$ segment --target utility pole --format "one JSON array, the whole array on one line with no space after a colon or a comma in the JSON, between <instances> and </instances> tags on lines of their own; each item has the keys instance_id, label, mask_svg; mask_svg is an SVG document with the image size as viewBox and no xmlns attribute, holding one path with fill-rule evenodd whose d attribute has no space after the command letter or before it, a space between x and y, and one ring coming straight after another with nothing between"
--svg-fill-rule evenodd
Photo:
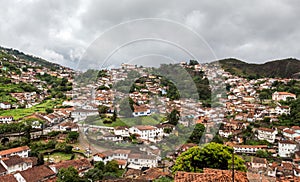
<instances>
[{"instance_id":1,"label":"utility pole","mask_svg":"<svg viewBox=\"0 0 300 182\"><path fill-rule=\"evenodd\" d=\"M234 167L234 152L233 150L232 157L232 182L236 181L235 180Z\"/></svg>"}]
</instances>

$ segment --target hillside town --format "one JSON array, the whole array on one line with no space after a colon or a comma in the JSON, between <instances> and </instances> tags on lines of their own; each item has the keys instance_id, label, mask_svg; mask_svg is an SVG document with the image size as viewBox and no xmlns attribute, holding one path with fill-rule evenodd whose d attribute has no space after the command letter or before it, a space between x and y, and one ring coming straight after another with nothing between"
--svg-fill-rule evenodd
<instances>
[{"instance_id":1,"label":"hillside town","mask_svg":"<svg viewBox=\"0 0 300 182\"><path fill-rule=\"evenodd\" d=\"M123 64L116 68L81 72L57 65L43 66L39 63L22 59L2 50L0 60L1 78L0 123L0 181L30 182L35 181L58 181L70 174L84 181L173 181L177 182L194 181L231 181L233 176L236 181L262 180L267 181L300 181L300 137L299 112L300 80L291 78L259 78L251 79L235 75L225 70L217 63L201 64L193 60L172 65L163 65L159 68L151 68L128 64ZM208 159L226 161L218 166L214 164L206 164L200 160L190 164L196 166L184 167L184 157L198 154L192 151L200 151L199 155ZM216 159L204 152L206 148L217 152L220 148L219 155ZM185 74L192 75L188 77L181 76ZM180 81L176 80L177 75Z\"/></svg>"}]
</instances>

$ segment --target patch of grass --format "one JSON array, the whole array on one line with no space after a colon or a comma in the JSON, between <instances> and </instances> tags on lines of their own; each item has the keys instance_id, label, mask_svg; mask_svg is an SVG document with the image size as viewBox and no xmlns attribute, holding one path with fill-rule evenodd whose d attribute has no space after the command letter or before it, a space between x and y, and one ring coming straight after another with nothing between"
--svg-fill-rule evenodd
<instances>
[{"instance_id":1,"label":"patch of grass","mask_svg":"<svg viewBox=\"0 0 300 182\"><path fill-rule=\"evenodd\" d=\"M119 126L125 126L144 125L155 125L161 123L164 115L154 114L150 116L139 117L127 118L117 118L117 120L116 121L111 123L112 124L105 124L103 123L103 119L98 116L97 117L93 116L87 118L86 121L87 124L102 126L114 127Z\"/></svg>"},{"instance_id":2,"label":"patch of grass","mask_svg":"<svg viewBox=\"0 0 300 182\"><path fill-rule=\"evenodd\" d=\"M6 110L0 111L0 116L13 116L15 120L18 120L22 118L30 115L36 112L40 112L45 113L47 108L52 108L57 105L61 104L63 102L60 100L54 100L56 101L51 100L47 100L43 102L30 108L24 108L16 109Z\"/></svg>"},{"instance_id":3,"label":"patch of grass","mask_svg":"<svg viewBox=\"0 0 300 182\"><path fill-rule=\"evenodd\" d=\"M70 160L72 155L73 154L68 154L60 152L57 152L53 153L49 155L45 154L44 156L44 160L47 161L49 157L50 161L51 159L55 161L53 162L58 162L66 160Z\"/></svg>"}]
</instances>

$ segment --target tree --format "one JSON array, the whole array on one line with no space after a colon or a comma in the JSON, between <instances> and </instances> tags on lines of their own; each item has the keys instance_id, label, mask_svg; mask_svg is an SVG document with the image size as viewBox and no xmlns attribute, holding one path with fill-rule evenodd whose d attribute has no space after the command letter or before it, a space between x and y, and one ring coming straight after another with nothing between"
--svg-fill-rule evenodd
<instances>
[{"instance_id":1,"label":"tree","mask_svg":"<svg viewBox=\"0 0 300 182\"><path fill-rule=\"evenodd\" d=\"M80 178L77 170L72 166L68 168L63 168L59 170L57 177L57 182L79 182L80 180Z\"/></svg>"},{"instance_id":2,"label":"tree","mask_svg":"<svg viewBox=\"0 0 300 182\"><path fill-rule=\"evenodd\" d=\"M77 141L78 137L79 137L79 133L75 131L71 131L67 134L67 138L66 139L68 143L72 143L76 141Z\"/></svg>"},{"instance_id":3,"label":"tree","mask_svg":"<svg viewBox=\"0 0 300 182\"><path fill-rule=\"evenodd\" d=\"M167 120L168 120L170 124L175 125L177 125L180 117L180 112L178 110L174 109L173 109L169 115L168 113Z\"/></svg>"},{"instance_id":4,"label":"tree","mask_svg":"<svg viewBox=\"0 0 300 182\"><path fill-rule=\"evenodd\" d=\"M185 152L180 155L176 160L175 164L172 169L173 172L179 171L194 172L202 172L204 167L205 168L210 168L221 169L225 170L230 169L231 159L232 161L232 155L233 149L229 147L224 145L211 142L211 143L200 146L196 146L191 148ZM240 157L236 156L235 157L235 163L234 168L237 170L245 171L247 169L246 168L243 161Z\"/></svg>"},{"instance_id":5,"label":"tree","mask_svg":"<svg viewBox=\"0 0 300 182\"><path fill-rule=\"evenodd\" d=\"M48 113L47 114L53 113L55 111L51 108L47 108L44 110Z\"/></svg>"},{"instance_id":6,"label":"tree","mask_svg":"<svg viewBox=\"0 0 300 182\"><path fill-rule=\"evenodd\" d=\"M110 108L104 105L100 105L98 108L98 110L99 116L103 117L105 113L106 114L108 111L109 109Z\"/></svg>"},{"instance_id":7,"label":"tree","mask_svg":"<svg viewBox=\"0 0 300 182\"><path fill-rule=\"evenodd\" d=\"M112 121L116 121L117 117L117 112L116 107L113 112L113 115L111 119Z\"/></svg>"},{"instance_id":8,"label":"tree","mask_svg":"<svg viewBox=\"0 0 300 182\"><path fill-rule=\"evenodd\" d=\"M134 110L133 106L134 102L130 97L125 97L127 98L122 99L119 104L120 112L119 110L120 115L122 115L126 117L132 117L132 113Z\"/></svg>"},{"instance_id":9,"label":"tree","mask_svg":"<svg viewBox=\"0 0 300 182\"><path fill-rule=\"evenodd\" d=\"M203 124L197 123L199 124L196 124L194 129L190 137L189 138L189 142L192 143L196 143L196 144L200 143L200 141L204 131L205 131L205 126Z\"/></svg>"},{"instance_id":10,"label":"tree","mask_svg":"<svg viewBox=\"0 0 300 182\"><path fill-rule=\"evenodd\" d=\"M256 156L262 158L269 158L271 155L268 151L264 150L257 150L256 152Z\"/></svg>"},{"instance_id":11,"label":"tree","mask_svg":"<svg viewBox=\"0 0 300 182\"><path fill-rule=\"evenodd\" d=\"M104 168L105 173L106 172L117 173L119 171L119 167L117 161L113 160L108 162L107 163Z\"/></svg>"}]
</instances>

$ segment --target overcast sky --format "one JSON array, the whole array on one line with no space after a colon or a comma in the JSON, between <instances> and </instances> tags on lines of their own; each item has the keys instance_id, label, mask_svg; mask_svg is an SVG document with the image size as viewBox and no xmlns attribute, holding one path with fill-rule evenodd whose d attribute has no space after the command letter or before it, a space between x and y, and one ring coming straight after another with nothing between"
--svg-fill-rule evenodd
<instances>
[{"instance_id":1,"label":"overcast sky","mask_svg":"<svg viewBox=\"0 0 300 182\"><path fill-rule=\"evenodd\" d=\"M181 61L185 58L183 53L185 49L191 52L201 52L201 56L195 56L201 60L210 61L215 58L235 57L250 62L262 63L269 60L290 57L300 58L300 19L300 1L282 0L251 0L247 1L235 0L221 1L203 0L173 1L151 0L97 0L93 1L83 0L63 0L59 1L49 0L9 0L0 0L1 11L0 16L0 45L20 50L66 66L75 67L82 56L91 47L97 47L99 54L106 54L100 56L102 60L111 54L112 50L117 48L122 44L142 38L156 38L155 41L150 40L129 44L112 56L110 61L121 59L120 62L132 61L150 55L151 59ZM110 35L107 30L123 22L143 18L159 18L163 19L161 24L149 21L124 27L120 26L112 30ZM202 39L195 37L196 33L187 33L189 29L195 31ZM197 51L197 46L201 47L201 51ZM100 37L105 34L105 38ZM186 59L191 58L186 55Z\"/></svg>"}]
</instances>

